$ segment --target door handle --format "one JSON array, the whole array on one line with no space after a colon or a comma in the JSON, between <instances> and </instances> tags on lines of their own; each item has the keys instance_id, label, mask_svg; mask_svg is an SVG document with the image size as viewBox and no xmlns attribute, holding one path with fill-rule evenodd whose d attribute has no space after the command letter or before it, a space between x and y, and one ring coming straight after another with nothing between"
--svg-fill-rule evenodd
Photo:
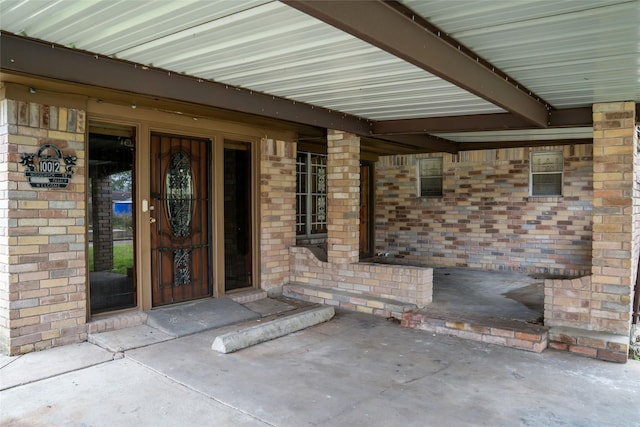
<instances>
[{"instance_id":1,"label":"door handle","mask_svg":"<svg viewBox=\"0 0 640 427\"><path fill-rule=\"evenodd\" d=\"M156 218L152 217L149 218L149 223L152 224L156 222Z\"/></svg>"}]
</instances>

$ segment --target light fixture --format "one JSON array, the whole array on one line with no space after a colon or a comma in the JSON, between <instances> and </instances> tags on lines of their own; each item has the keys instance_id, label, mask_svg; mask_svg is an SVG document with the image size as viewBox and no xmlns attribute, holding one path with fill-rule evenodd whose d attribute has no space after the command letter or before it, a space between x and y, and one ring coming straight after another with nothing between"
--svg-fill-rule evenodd
<instances>
[{"instance_id":1,"label":"light fixture","mask_svg":"<svg viewBox=\"0 0 640 427\"><path fill-rule=\"evenodd\" d=\"M138 106L134 103L132 103L131 107L132 109L136 109L137 107Z\"/></svg>"},{"instance_id":2,"label":"light fixture","mask_svg":"<svg viewBox=\"0 0 640 427\"><path fill-rule=\"evenodd\" d=\"M32 94L34 94L38 91L35 88L31 87L30 86L29 91Z\"/></svg>"}]
</instances>

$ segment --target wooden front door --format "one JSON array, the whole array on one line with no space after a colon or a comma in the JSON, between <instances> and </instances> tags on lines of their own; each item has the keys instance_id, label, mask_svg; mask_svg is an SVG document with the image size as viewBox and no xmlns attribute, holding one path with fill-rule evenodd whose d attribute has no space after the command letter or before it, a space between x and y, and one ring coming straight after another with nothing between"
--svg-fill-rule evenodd
<instances>
[{"instance_id":1,"label":"wooden front door","mask_svg":"<svg viewBox=\"0 0 640 427\"><path fill-rule=\"evenodd\" d=\"M210 296L212 292L212 283L210 272L211 248L210 217L210 171L209 165L210 141L202 139L180 136L152 133L151 138L151 242L152 296L153 306L165 305Z\"/></svg>"}]
</instances>

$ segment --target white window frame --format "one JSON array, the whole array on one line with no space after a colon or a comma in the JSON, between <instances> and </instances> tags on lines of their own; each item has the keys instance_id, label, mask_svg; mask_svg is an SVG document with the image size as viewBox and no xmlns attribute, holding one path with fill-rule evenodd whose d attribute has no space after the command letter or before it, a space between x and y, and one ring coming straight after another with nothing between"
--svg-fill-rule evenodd
<instances>
[{"instance_id":1,"label":"white window frame","mask_svg":"<svg viewBox=\"0 0 640 427\"><path fill-rule=\"evenodd\" d=\"M418 197L431 198L443 197L444 176L443 173L443 157L432 157L430 158L426 158L418 159L417 169L418 179ZM437 192L434 185L432 191L428 192L423 188L424 184L423 180L439 180L439 188Z\"/></svg>"},{"instance_id":2,"label":"white window frame","mask_svg":"<svg viewBox=\"0 0 640 427\"><path fill-rule=\"evenodd\" d=\"M564 181L564 155L563 151L537 151L530 153L530 165L529 194L533 197L560 197L563 195ZM543 175L560 175L560 191L557 193L548 193L542 194L534 185L534 177Z\"/></svg>"}]
</instances>

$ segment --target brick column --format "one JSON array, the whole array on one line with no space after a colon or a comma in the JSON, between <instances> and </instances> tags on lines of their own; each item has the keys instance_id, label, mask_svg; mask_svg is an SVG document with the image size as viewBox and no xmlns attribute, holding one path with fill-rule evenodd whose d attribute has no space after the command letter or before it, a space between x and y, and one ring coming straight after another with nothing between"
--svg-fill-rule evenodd
<instances>
[{"instance_id":1,"label":"brick column","mask_svg":"<svg viewBox=\"0 0 640 427\"><path fill-rule=\"evenodd\" d=\"M86 336L85 200L85 112L79 109L48 105L36 101L36 95L27 100L28 88L6 86L4 98L0 100L0 344L3 352L13 355L84 340ZM77 155L76 173L66 189L31 188L24 174L24 168L20 163L20 152L36 153L43 144L53 144L60 148L64 155Z\"/></svg>"},{"instance_id":2,"label":"brick column","mask_svg":"<svg viewBox=\"0 0 640 427\"><path fill-rule=\"evenodd\" d=\"M342 264L356 263L359 259L359 222L360 200L360 138L354 134L333 130L328 130L327 167L328 199L328 262Z\"/></svg>"},{"instance_id":3,"label":"brick column","mask_svg":"<svg viewBox=\"0 0 640 427\"><path fill-rule=\"evenodd\" d=\"M637 156L635 129L635 105L632 101L618 103L594 104L593 109L594 130L593 171L593 223L591 316L590 325L593 330L623 335L629 335L632 291L635 280L635 267L638 257L637 235L639 231L635 225L634 216L634 193L637 199L637 188L634 192Z\"/></svg>"},{"instance_id":4,"label":"brick column","mask_svg":"<svg viewBox=\"0 0 640 427\"><path fill-rule=\"evenodd\" d=\"M261 276L260 280L261 288L268 291L280 288L289 281L289 247L294 246L296 237L295 225L296 217L296 143L264 139L261 142L260 185L260 215L261 219L260 230Z\"/></svg>"}]
</instances>

